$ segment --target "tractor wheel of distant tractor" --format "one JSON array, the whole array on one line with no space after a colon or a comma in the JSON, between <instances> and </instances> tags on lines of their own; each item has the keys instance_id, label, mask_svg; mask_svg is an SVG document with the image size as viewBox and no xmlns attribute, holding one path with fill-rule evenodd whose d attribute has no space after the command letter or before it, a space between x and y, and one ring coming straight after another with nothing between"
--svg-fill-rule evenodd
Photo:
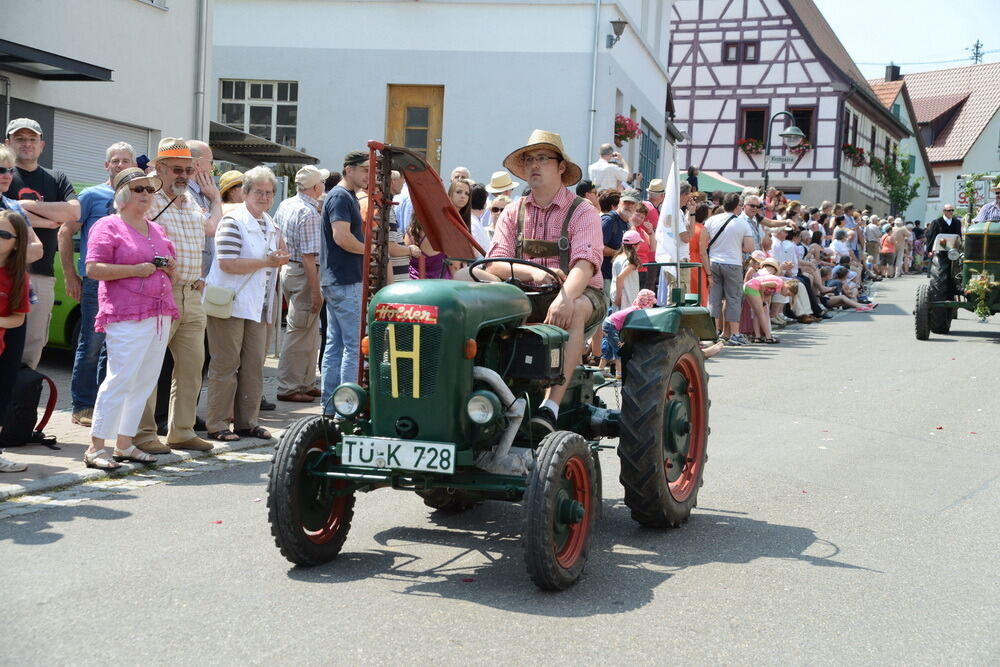
<instances>
[{"instance_id":1,"label":"tractor wheel of distant tractor","mask_svg":"<svg viewBox=\"0 0 1000 667\"><path fill-rule=\"evenodd\" d=\"M548 435L541 441L535 466L529 474L524 499L526 522L523 540L524 554L529 575L538 587L545 590L563 590L574 584L580 577L587 561L597 502L596 468L590 447L581 435L567 431L557 431Z\"/></svg>"},{"instance_id":2,"label":"tractor wheel of distant tractor","mask_svg":"<svg viewBox=\"0 0 1000 667\"><path fill-rule=\"evenodd\" d=\"M330 418L317 416L299 420L282 436L276 448L268 485L268 515L272 534L283 556L297 565L314 566L330 561L338 555L346 539L354 513L355 497L353 491L344 491L350 484L344 480L326 478L310 474L311 470L328 470L339 461L332 452L340 437L339 429Z\"/></svg>"},{"instance_id":3,"label":"tractor wheel of distant tractor","mask_svg":"<svg viewBox=\"0 0 1000 667\"><path fill-rule=\"evenodd\" d=\"M621 466L620 479L625 491L625 502L631 511L632 518L643 525L653 527L677 527L687 520L696 504L707 457L709 404L704 358L695 335L688 329L681 329L675 337L645 337L633 341L622 390L621 428L618 449Z\"/></svg>"},{"instance_id":4,"label":"tractor wheel of distant tractor","mask_svg":"<svg viewBox=\"0 0 1000 667\"><path fill-rule=\"evenodd\" d=\"M929 285L923 284L918 287L914 312L915 334L917 340L928 340L930 332L930 308Z\"/></svg>"},{"instance_id":5,"label":"tractor wheel of distant tractor","mask_svg":"<svg viewBox=\"0 0 1000 667\"><path fill-rule=\"evenodd\" d=\"M460 491L441 488L415 492L423 499L425 506L444 513L460 513L472 508L481 501Z\"/></svg>"}]
</instances>

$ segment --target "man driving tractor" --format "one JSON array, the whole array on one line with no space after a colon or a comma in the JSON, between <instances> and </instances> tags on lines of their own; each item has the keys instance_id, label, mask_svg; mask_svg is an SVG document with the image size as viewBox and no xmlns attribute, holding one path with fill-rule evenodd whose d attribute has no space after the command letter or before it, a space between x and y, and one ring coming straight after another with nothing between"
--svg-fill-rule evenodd
<instances>
[{"instance_id":1,"label":"man driving tractor","mask_svg":"<svg viewBox=\"0 0 1000 667\"><path fill-rule=\"evenodd\" d=\"M580 167L568 158L559 134L535 129L525 145L510 153L503 162L504 168L527 183L531 191L529 195L509 204L499 216L488 258L513 257L530 259L547 267L562 280L561 288L551 297L541 296L533 298L533 318L566 330L569 334L564 356L563 383L549 388L541 405L531 418L532 430L542 435L555 430L560 404L574 370L582 356L585 331L597 326L606 315L609 301L604 292L600 270L603 246L599 213L595 208L566 188L579 181L582 173ZM549 273L528 265L496 262L475 269L477 280L500 281L513 277L524 283L539 285L552 282ZM468 278L467 271L455 277Z\"/></svg>"}]
</instances>

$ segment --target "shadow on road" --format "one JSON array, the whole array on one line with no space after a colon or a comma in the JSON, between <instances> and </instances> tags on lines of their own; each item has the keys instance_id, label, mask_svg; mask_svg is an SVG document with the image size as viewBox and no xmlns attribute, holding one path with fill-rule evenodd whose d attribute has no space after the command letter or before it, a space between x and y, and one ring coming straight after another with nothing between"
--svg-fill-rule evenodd
<instances>
[{"instance_id":1,"label":"shadow on road","mask_svg":"<svg viewBox=\"0 0 1000 667\"><path fill-rule=\"evenodd\" d=\"M814 566L873 571L836 560L840 547L819 538L808 528L768 523L721 510L697 510L688 524L678 530L647 530L632 521L622 501L605 499L604 517L596 522L588 564L582 580L568 591L552 594L539 591L526 575L521 546L522 506L488 502L462 514L431 513L429 517L436 527L396 527L374 535L382 549L342 554L336 561L313 569L291 568L289 578L306 582L338 583L372 577L404 582L403 594L463 600L505 610L537 615L577 617L619 613L644 607L658 593L671 593L661 586L677 577L681 586L685 569L717 563L745 564L762 557L792 560ZM448 551L444 560L438 555L443 546Z\"/></svg>"},{"instance_id":2,"label":"shadow on road","mask_svg":"<svg viewBox=\"0 0 1000 667\"><path fill-rule=\"evenodd\" d=\"M0 542L8 541L14 544L35 546L51 544L61 539L63 534L54 530L55 524L68 522L78 519L85 519L106 521L122 519L132 516L131 512L103 507L96 505L83 503L78 505L57 505L59 512L45 511L35 511L22 515L17 515L6 518L3 530L0 534ZM121 493L106 497L101 499L119 501L133 499L134 495Z\"/></svg>"}]
</instances>

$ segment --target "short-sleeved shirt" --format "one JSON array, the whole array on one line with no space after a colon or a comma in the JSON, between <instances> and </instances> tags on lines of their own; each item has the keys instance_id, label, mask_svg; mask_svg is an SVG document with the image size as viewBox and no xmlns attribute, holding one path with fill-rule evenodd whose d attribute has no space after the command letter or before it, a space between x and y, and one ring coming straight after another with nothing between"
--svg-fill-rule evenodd
<instances>
[{"instance_id":1,"label":"short-sleeved shirt","mask_svg":"<svg viewBox=\"0 0 1000 667\"><path fill-rule=\"evenodd\" d=\"M627 181L629 177L628 173L623 167L613 164L602 158L588 166L588 175L590 180L594 183L598 190L613 189L617 189L619 182L623 183Z\"/></svg>"},{"instance_id":2,"label":"short-sleeved shirt","mask_svg":"<svg viewBox=\"0 0 1000 667\"><path fill-rule=\"evenodd\" d=\"M33 200L45 202L66 202L78 199L71 183L64 173L39 167L33 171L28 171L16 166L11 185L4 195L15 200ZM54 276L54 263L53 258L58 249L58 229L36 228L35 232L43 246L43 257L29 266L29 273L45 276Z\"/></svg>"},{"instance_id":3,"label":"short-sleeved shirt","mask_svg":"<svg viewBox=\"0 0 1000 667\"><path fill-rule=\"evenodd\" d=\"M337 185L328 193L324 204L321 222L321 236L322 242L320 254L321 278L321 286L358 284L362 281L363 255L349 252L337 245L333 238L332 225L333 221L348 221L350 232L359 242L364 242L363 223L359 204L356 194L341 185Z\"/></svg>"},{"instance_id":4,"label":"short-sleeved shirt","mask_svg":"<svg viewBox=\"0 0 1000 667\"><path fill-rule=\"evenodd\" d=\"M181 284L187 284L202 279L202 270L203 250L205 242L205 216L200 206L193 201L187 192L177 196L171 205L172 198L162 190L154 195L153 202L147 214L148 219L153 220L164 229L176 252L176 262L175 279Z\"/></svg>"},{"instance_id":5,"label":"short-sleeved shirt","mask_svg":"<svg viewBox=\"0 0 1000 667\"><path fill-rule=\"evenodd\" d=\"M301 192L281 202L275 214L274 220L281 232L289 253L290 261L301 262L303 254L314 254L318 256L320 252L320 236L321 218L318 208L317 200Z\"/></svg>"},{"instance_id":6,"label":"short-sleeved shirt","mask_svg":"<svg viewBox=\"0 0 1000 667\"><path fill-rule=\"evenodd\" d=\"M567 233L569 239L570 267L578 260L585 260L593 266L594 272L588 284L598 289L604 289L599 268L602 262L603 250L600 219L597 210L591 206L581 205L575 209L569 221ZM576 197L567 189L562 187L546 208L539 207L532 192L525 200L525 211L523 231L523 238L559 242L564 218ZM505 207L497 220L488 257L515 257L517 250L517 217L520 198ZM525 258L552 268L560 268L560 257L535 258L525 254Z\"/></svg>"},{"instance_id":7,"label":"short-sleeved shirt","mask_svg":"<svg viewBox=\"0 0 1000 667\"><path fill-rule=\"evenodd\" d=\"M606 213L601 216L601 224L603 240L603 245L611 248L615 250L620 250L622 243L622 238L625 232L629 230L630 226L618 213L616 209ZM601 272L604 279L610 279L612 275L612 258L604 256L602 261Z\"/></svg>"},{"instance_id":8,"label":"short-sleeved shirt","mask_svg":"<svg viewBox=\"0 0 1000 667\"><path fill-rule=\"evenodd\" d=\"M27 274L23 284L23 293L18 307L12 307L13 294L12 296L13 279L7 266L0 266L0 317L6 317L16 313L26 313L30 311L30 304L29 281ZM0 354L2 354L5 348L4 337L6 329L0 327Z\"/></svg>"},{"instance_id":9,"label":"short-sleeved shirt","mask_svg":"<svg viewBox=\"0 0 1000 667\"><path fill-rule=\"evenodd\" d=\"M81 212L80 217L81 229L78 266L78 274L82 277L86 277L86 267L87 245L90 230L95 222L99 219L114 213L114 190L106 183L84 189L79 196Z\"/></svg>"},{"instance_id":10,"label":"short-sleeved shirt","mask_svg":"<svg viewBox=\"0 0 1000 667\"><path fill-rule=\"evenodd\" d=\"M708 254L712 263L741 266L743 262L742 251L743 238L753 238L752 230L744 219L729 212L725 212L711 217L706 220L704 233L708 235L710 246ZM717 238L715 238L730 217L733 218Z\"/></svg>"}]
</instances>

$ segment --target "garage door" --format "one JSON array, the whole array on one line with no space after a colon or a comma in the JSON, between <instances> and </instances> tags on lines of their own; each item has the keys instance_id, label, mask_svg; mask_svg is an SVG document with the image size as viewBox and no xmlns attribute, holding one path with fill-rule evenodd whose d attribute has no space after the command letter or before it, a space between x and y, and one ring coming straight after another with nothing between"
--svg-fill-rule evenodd
<instances>
[{"instance_id":1,"label":"garage door","mask_svg":"<svg viewBox=\"0 0 1000 667\"><path fill-rule=\"evenodd\" d=\"M57 109L55 113L52 139L53 161L54 168L63 171L74 184L91 185L103 182L108 178L104 167L106 149L115 142L126 141L134 147L138 155L149 154L150 130L131 125L99 119Z\"/></svg>"}]
</instances>

